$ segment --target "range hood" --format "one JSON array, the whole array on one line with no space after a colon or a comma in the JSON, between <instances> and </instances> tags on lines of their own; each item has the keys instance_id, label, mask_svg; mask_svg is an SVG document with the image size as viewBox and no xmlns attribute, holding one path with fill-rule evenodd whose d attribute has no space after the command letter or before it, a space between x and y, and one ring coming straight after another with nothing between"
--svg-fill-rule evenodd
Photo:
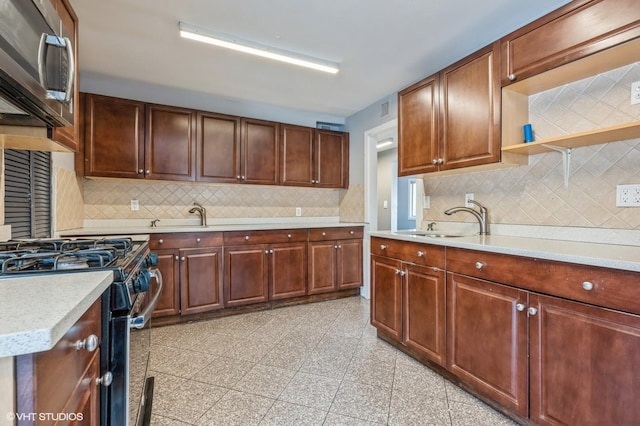
<instances>
[{"instance_id":1,"label":"range hood","mask_svg":"<svg viewBox=\"0 0 640 426\"><path fill-rule=\"evenodd\" d=\"M7 149L30 150L41 151L64 152L73 152L71 149L51 139L53 129L45 127L15 126L0 126L0 149Z\"/></svg>"}]
</instances>

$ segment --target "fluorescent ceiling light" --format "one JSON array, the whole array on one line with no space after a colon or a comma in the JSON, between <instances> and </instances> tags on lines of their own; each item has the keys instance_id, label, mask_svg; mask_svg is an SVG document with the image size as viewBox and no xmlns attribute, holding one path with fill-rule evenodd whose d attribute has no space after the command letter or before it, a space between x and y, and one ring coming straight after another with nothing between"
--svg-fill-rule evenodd
<instances>
[{"instance_id":1,"label":"fluorescent ceiling light","mask_svg":"<svg viewBox=\"0 0 640 426\"><path fill-rule=\"evenodd\" d=\"M389 147L393 145L393 138L387 138L387 139L380 141L376 144L377 151L383 148Z\"/></svg>"},{"instance_id":2,"label":"fluorescent ceiling light","mask_svg":"<svg viewBox=\"0 0 640 426\"><path fill-rule=\"evenodd\" d=\"M180 35L185 38L202 42L258 56L288 63L321 71L334 74L338 72L339 68L338 64L328 61L274 48L243 40L228 35L218 34L181 22L179 23Z\"/></svg>"}]
</instances>

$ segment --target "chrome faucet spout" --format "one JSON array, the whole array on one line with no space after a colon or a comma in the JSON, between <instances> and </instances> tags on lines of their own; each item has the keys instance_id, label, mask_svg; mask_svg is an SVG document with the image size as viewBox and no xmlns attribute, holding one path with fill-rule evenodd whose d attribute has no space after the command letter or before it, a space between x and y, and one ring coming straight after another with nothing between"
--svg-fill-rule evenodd
<instances>
[{"instance_id":1,"label":"chrome faucet spout","mask_svg":"<svg viewBox=\"0 0 640 426\"><path fill-rule=\"evenodd\" d=\"M207 225L206 210L203 206L199 204L194 202L194 207L192 207L188 212L192 214L197 212L200 216L201 222L201 226L206 227Z\"/></svg>"},{"instance_id":2,"label":"chrome faucet spout","mask_svg":"<svg viewBox=\"0 0 640 426\"><path fill-rule=\"evenodd\" d=\"M473 200L467 201L474 204L479 207L479 211L468 207L454 207L443 212L447 215L451 215L458 212L466 212L471 214L478 220L480 231L480 235L489 235L488 226L488 210L478 202Z\"/></svg>"}]
</instances>

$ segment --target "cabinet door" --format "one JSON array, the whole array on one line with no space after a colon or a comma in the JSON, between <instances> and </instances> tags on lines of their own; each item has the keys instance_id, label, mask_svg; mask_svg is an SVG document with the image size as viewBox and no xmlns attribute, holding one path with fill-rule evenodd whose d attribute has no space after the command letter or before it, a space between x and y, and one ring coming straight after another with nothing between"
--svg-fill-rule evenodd
<instances>
[{"instance_id":1,"label":"cabinet door","mask_svg":"<svg viewBox=\"0 0 640 426\"><path fill-rule=\"evenodd\" d=\"M237 183L240 175L240 118L226 115L199 112L197 116L198 130L197 157L198 159L196 181Z\"/></svg>"},{"instance_id":2,"label":"cabinet door","mask_svg":"<svg viewBox=\"0 0 640 426\"><path fill-rule=\"evenodd\" d=\"M97 349L83 376L61 412L64 413L75 415L77 420L76 422L72 421L69 424L96 426L100 425L100 391L101 387L96 385L96 381L100 375L100 350ZM51 422L50 424L60 424ZM46 423L37 423L40 424L48 424Z\"/></svg>"},{"instance_id":3,"label":"cabinet door","mask_svg":"<svg viewBox=\"0 0 640 426\"><path fill-rule=\"evenodd\" d=\"M224 284L224 304L228 307L254 303L265 302L268 300L268 278L267 245L246 245L248 246L229 247L224 249L224 269L225 273Z\"/></svg>"},{"instance_id":4,"label":"cabinet door","mask_svg":"<svg viewBox=\"0 0 640 426\"><path fill-rule=\"evenodd\" d=\"M316 173L314 186L318 187L337 188L348 188L349 140L348 133L337 132L325 130L316 130L316 140L315 153Z\"/></svg>"},{"instance_id":5,"label":"cabinet door","mask_svg":"<svg viewBox=\"0 0 640 426\"><path fill-rule=\"evenodd\" d=\"M508 35L501 40L502 54L502 65L501 78L504 85L532 76L611 47L640 36L640 14L637 0L594 0L592 1L575 1Z\"/></svg>"},{"instance_id":6,"label":"cabinet door","mask_svg":"<svg viewBox=\"0 0 640 426\"><path fill-rule=\"evenodd\" d=\"M145 167L145 177L152 179L181 180L195 180L195 134L196 112L191 110L161 105L148 105L146 111Z\"/></svg>"},{"instance_id":7,"label":"cabinet door","mask_svg":"<svg viewBox=\"0 0 640 426\"><path fill-rule=\"evenodd\" d=\"M249 119L242 119L242 173L241 178L243 183L266 184L277 184L279 179L279 132L278 123L273 122Z\"/></svg>"},{"instance_id":8,"label":"cabinet door","mask_svg":"<svg viewBox=\"0 0 640 426\"><path fill-rule=\"evenodd\" d=\"M442 366L446 365L445 352L445 274L441 269L429 268L405 263L404 269L406 273L403 285L402 301L403 323L403 344Z\"/></svg>"},{"instance_id":9,"label":"cabinet door","mask_svg":"<svg viewBox=\"0 0 640 426\"><path fill-rule=\"evenodd\" d=\"M85 98L85 176L117 177L126 178L144 178L144 115L145 103L116 98L87 94Z\"/></svg>"},{"instance_id":10,"label":"cabinet door","mask_svg":"<svg viewBox=\"0 0 640 426\"><path fill-rule=\"evenodd\" d=\"M180 249L180 288L181 314L184 315L204 312L222 308L223 306L222 287L221 248L206 248L202 249Z\"/></svg>"},{"instance_id":11,"label":"cabinet door","mask_svg":"<svg viewBox=\"0 0 640 426\"><path fill-rule=\"evenodd\" d=\"M450 371L479 392L498 402L503 406L523 416L528 414L527 319L526 311L518 311L518 304L522 310L527 303L527 293L524 291L457 274L447 273L447 366Z\"/></svg>"},{"instance_id":12,"label":"cabinet door","mask_svg":"<svg viewBox=\"0 0 640 426\"><path fill-rule=\"evenodd\" d=\"M68 0L59 0L57 1L52 1L57 12L61 19L63 27L63 36L69 38L72 43L75 62L75 82L73 90L72 107L74 119L74 125L66 127L58 127L53 129L53 139L65 145L74 151L78 151L80 143L80 121L79 82L78 78L79 74L78 47L78 19Z\"/></svg>"},{"instance_id":13,"label":"cabinet door","mask_svg":"<svg viewBox=\"0 0 640 426\"><path fill-rule=\"evenodd\" d=\"M297 126L285 124L281 124L280 129L280 150L281 156L280 179L280 184L287 186L312 186L312 180L315 179L313 171L313 152L315 133L315 129L307 127Z\"/></svg>"},{"instance_id":14,"label":"cabinet door","mask_svg":"<svg viewBox=\"0 0 640 426\"><path fill-rule=\"evenodd\" d=\"M362 240L341 240L337 242L336 270L337 288L342 289L354 288L362 286L363 282L362 275L363 263L362 244Z\"/></svg>"},{"instance_id":15,"label":"cabinet door","mask_svg":"<svg viewBox=\"0 0 640 426\"><path fill-rule=\"evenodd\" d=\"M371 256L371 324L378 329L378 331L398 341L401 340L402 325L401 312L401 262L388 258L377 256Z\"/></svg>"},{"instance_id":16,"label":"cabinet door","mask_svg":"<svg viewBox=\"0 0 640 426\"><path fill-rule=\"evenodd\" d=\"M439 156L438 152L439 88L439 78L437 73L399 92L398 97L398 175L403 176L438 171L437 163Z\"/></svg>"},{"instance_id":17,"label":"cabinet door","mask_svg":"<svg viewBox=\"0 0 640 426\"><path fill-rule=\"evenodd\" d=\"M322 241L320 242L310 242L308 248L309 267L308 276L308 293L313 294L336 291L336 245L335 241Z\"/></svg>"},{"instance_id":18,"label":"cabinet door","mask_svg":"<svg viewBox=\"0 0 640 426\"><path fill-rule=\"evenodd\" d=\"M500 160L500 131L501 97L499 77L499 43L496 42L442 71L440 85L440 157L443 161L439 170L446 170L497 162Z\"/></svg>"},{"instance_id":19,"label":"cabinet door","mask_svg":"<svg viewBox=\"0 0 640 426\"><path fill-rule=\"evenodd\" d=\"M158 263L157 267L161 273L163 278L163 287L161 295L152 317L160 317L180 314L180 296L178 259L179 251L170 249L153 250L158 256ZM153 293L157 291L154 286Z\"/></svg>"},{"instance_id":20,"label":"cabinet door","mask_svg":"<svg viewBox=\"0 0 640 426\"><path fill-rule=\"evenodd\" d=\"M637 379L637 365L640 358L640 316L620 313L605 309L545 296L530 295L530 306L537 309L537 314L529 317L531 340L530 346L531 366L531 420L537 424L629 425L638 423L640 416L640 383Z\"/></svg>"},{"instance_id":21,"label":"cabinet door","mask_svg":"<svg viewBox=\"0 0 640 426\"><path fill-rule=\"evenodd\" d=\"M271 245L269 250L270 268L270 299L273 300L301 296L306 295L307 253L307 243L286 243L284 244L275 244Z\"/></svg>"}]
</instances>

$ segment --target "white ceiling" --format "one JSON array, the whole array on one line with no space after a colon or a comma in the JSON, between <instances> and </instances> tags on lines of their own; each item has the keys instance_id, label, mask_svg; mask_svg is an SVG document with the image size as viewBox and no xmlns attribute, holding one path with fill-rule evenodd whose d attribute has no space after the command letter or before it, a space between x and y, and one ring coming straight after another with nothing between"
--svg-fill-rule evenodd
<instances>
[{"instance_id":1,"label":"white ceiling","mask_svg":"<svg viewBox=\"0 0 640 426\"><path fill-rule=\"evenodd\" d=\"M347 117L380 99L432 73L569 1L564 0L202 0L70 0L80 20L80 74L137 81L189 91L195 91L234 100L267 104L297 110ZM177 30L180 21L256 42L340 63L340 73L332 75L259 58L180 38Z\"/></svg>"}]
</instances>

